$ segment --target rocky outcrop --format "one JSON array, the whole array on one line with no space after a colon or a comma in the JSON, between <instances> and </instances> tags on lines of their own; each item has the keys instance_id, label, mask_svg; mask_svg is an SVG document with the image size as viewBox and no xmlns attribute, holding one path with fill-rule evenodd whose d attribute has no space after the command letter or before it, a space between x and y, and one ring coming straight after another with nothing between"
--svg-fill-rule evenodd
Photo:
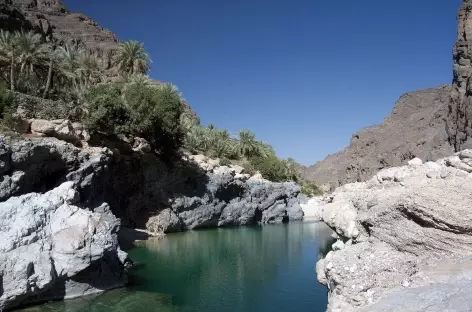
<instances>
[{"instance_id":1,"label":"rocky outcrop","mask_svg":"<svg viewBox=\"0 0 472 312\"><path fill-rule=\"evenodd\" d=\"M470 210L472 199L472 150L465 150L450 157L433 162L424 163L419 159L412 159L407 166L382 170L367 182L347 184L339 188L333 193L310 203L321 219L335 231L338 239L331 252L317 264L318 280L329 287L329 311L444 311L450 309L457 311L470 311L472 300L466 293L471 290L472 280L472 214Z\"/></svg>"},{"instance_id":2,"label":"rocky outcrop","mask_svg":"<svg viewBox=\"0 0 472 312\"><path fill-rule=\"evenodd\" d=\"M471 94L472 88L470 81L472 74L472 51L471 47L472 33L472 1L468 0L464 0L457 16L458 22L458 37L453 49L453 58L454 62L453 71L453 89L451 99L449 105L449 112L447 122L447 127L450 143L458 150L472 147L472 125L470 122L472 115L472 98Z\"/></svg>"},{"instance_id":3,"label":"rocky outcrop","mask_svg":"<svg viewBox=\"0 0 472 312\"><path fill-rule=\"evenodd\" d=\"M32 193L12 198L0 204L0 310L7 310L23 304L54 299L71 298L90 294L125 285L127 281L125 270L128 255L119 249L117 234L121 223L111 212L106 203L92 209L83 209L80 195L73 182L66 182L44 194Z\"/></svg>"},{"instance_id":4,"label":"rocky outcrop","mask_svg":"<svg viewBox=\"0 0 472 312\"><path fill-rule=\"evenodd\" d=\"M453 49L453 79L452 86L446 86L409 93L401 97L391 114L380 125L367 128L354 135L349 146L340 152L329 156L325 159L304 170L304 177L322 186L326 190L333 190L337 187L346 183L367 180L380 170L392 166L402 165L414 157L419 157L425 160L434 160L448 155L454 151L458 151L472 147L472 95L472 87L470 81L472 74L472 0L464 0L457 16L458 22L457 40Z\"/></svg>"},{"instance_id":5,"label":"rocky outcrop","mask_svg":"<svg viewBox=\"0 0 472 312\"><path fill-rule=\"evenodd\" d=\"M152 216L154 229L164 228L164 232L178 231L206 227L245 225L249 224L283 222L303 219L303 214L300 205L300 187L293 183L273 183L263 179L255 179L244 173L244 168L237 166L220 166L218 160L209 159L202 155L186 156L171 166L163 162L153 154L144 152L139 148L144 143L136 139L126 148L116 145L109 148L79 148L65 142L52 138L16 139L0 138L0 173L3 177L0 183L0 200L33 192L44 192L66 181L72 181L77 183L82 202L88 206L98 205L104 202L108 203L116 216L121 218L125 226L144 228ZM135 148L137 140L141 144Z\"/></svg>"},{"instance_id":6,"label":"rocky outcrop","mask_svg":"<svg viewBox=\"0 0 472 312\"><path fill-rule=\"evenodd\" d=\"M418 157L425 160L433 160L450 155L455 151L449 144L444 120L447 116L451 90L451 86L440 86L436 88L422 90L402 95L389 116L379 125L366 128L353 135L349 146L337 153L329 156L314 165L303 170L303 177L314 182L326 191L332 191L337 187L347 183L365 181L370 178L381 169L406 164L411 158Z\"/></svg>"}]
</instances>

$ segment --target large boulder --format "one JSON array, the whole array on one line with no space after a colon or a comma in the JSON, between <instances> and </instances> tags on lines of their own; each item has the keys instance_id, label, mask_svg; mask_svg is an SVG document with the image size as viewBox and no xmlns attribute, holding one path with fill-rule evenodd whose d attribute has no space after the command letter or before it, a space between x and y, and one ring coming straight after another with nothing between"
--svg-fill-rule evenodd
<instances>
[{"instance_id":1,"label":"large boulder","mask_svg":"<svg viewBox=\"0 0 472 312\"><path fill-rule=\"evenodd\" d=\"M367 182L344 185L331 194L325 197L319 207L321 217L336 233L339 238L335 249L317 264L318 279L330 289L329 311L444 311L444 307L454 307L454 311L470 311L472 300L462 297L472 283L472 213L470 205L472 201L472 176L469 169L472 151L468 150L437 161L422 163L417 160L404 167L392 168L381 171ZM466 285L465 289L459 292L450 285Z\"/></svg>"},{"instance_id":2,"label":"large boulder","mask_svg":"<svg viewBox=\"0 0 472 312\"><path fill-rule=\"evenodd\" d=\"M117 235L121 223L111 212L107 204L103 204L91 211L75 206L81 202L73 182L67 182L44 194L32 193L12 198L0 204L0 273L1 279L0 310L9 309L28 303L53 299L71 298L99 292L124 285L127 281L125 269L127 254L119 249Z\"/></svg>"},{"instance_id":3,"label":"large boulder","mask_svg":"<svg viewBox=\"0 0 472 312\"><path fill-rule=\"evenodd\" d=\"M37 136L44 137L54 137L68 142L75 143L86 140L90 138L89 134L81 124L76 122L74 123L66 119L51 120L41 119L30 119L30 130L32 134Z\"/></svg>"},{"instance_id":4,"label":"large boulder","mask_svg":"<svg viewBox=\"0 0 472 312\"><path fill-rule=\"evenodd\" d=\"M184 195L175 197L172 201L172 209L181 221L184 229L192 229L204 227L229 226L235 226L262 223L279 223L303 219L303 214L298 197L301 188L294 183L273 183L265 180L257 181L253 180L245 181L237 178L235 172L227 168L218 167L213 174L209 172L199 178L195 188L188 189Z\"/></svg>"}]
</instances>

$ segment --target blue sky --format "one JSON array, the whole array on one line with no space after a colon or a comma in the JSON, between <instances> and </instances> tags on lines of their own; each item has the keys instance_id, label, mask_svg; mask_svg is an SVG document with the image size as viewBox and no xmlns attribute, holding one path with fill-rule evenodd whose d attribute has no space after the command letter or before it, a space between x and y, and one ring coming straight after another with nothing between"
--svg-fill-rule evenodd
<instances>
[{"instance_id":1,"label":"blue sky","mask_svg":"<svg viewBox=\"0 0 472 312\"><path fill-rule=\"evenodd\" d=\"M123 40L132 39L142 41L153 60L151 77L174 83L201 118L203 124L211 123L235 133L241 129L252 129L261 140L271 143L280 157L293 157L304 164L312 164L330 154L339 151L347 145L353 133L363 127L381 122L402 93L452 82L452 48L456 35L456 14L462 0L402 0L390 1L368 0L357 1L349 0L143 0L128 1L122 0L64 0L70 10L83 12L114 32Z\"/></svg>"}]
</instances>

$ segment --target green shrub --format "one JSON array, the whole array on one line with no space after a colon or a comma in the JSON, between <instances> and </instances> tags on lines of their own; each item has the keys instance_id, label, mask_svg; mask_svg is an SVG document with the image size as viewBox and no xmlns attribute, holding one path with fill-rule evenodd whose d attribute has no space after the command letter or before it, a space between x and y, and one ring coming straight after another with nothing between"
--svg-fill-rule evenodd
<instances>
[{"instance_id":1,"label":"green shrub","mask_svg":"<svg viewBox=\"0 0 472 312\"><path fill-rule=\"evenodd\" d=\"M87 97L88 109L89 113L85 122L86 127L92 132L98 132L108 134L125 134L129 132L129 124L131 119L129 110L123 103L119 90L110 86L101 86L99 87L93 88L88 92Z\"/></svg>"},{"instance_id":2,"label":"green shrub","mask_svg":"<svg viewBox=\"0 0 472 312\"><path fill-rule=\"evenodd\" d=\"M9 112L13 101L13 99L11 93L10 93L5 85L6 84L1 83L0 86L0 118L2 121Z\"/></svg>"},{"instance_id":3,"label":"green shrub","mask_svg":"<svg viewBox=\"0 0 472 312\"><path fill-rule=\"evenodd\" d=\"M131 133L137 136L142 137L149 141L152 146L162 154L169 156L175 154L182 145L183 141L183 131L181 126L180 119L183 109L182 102L178 90L173 86L169 84L160 85L159 87L134 84L128 87L124 93L125 102L130 111L131 120L129 125Z\"/></svg>"},{"instance_id":4,"label":"green shrub","mask_svg":"<svg viewBox=\"0 0 472 312\"><path fill-rule=\"evenodd\" d=\"M306 195L311 196L318 196L323 194L323 192L315 183L307 181L302 181L301 186L301 192Z\"/></svg>"},{"instance_id":5,"label":"green shrub","mask_svg":"<svg viewBox=\"0 0 472 312\"><path fill-rule=\"evenodd\" d=\"M230 166L232 163L230 159L224 157L220 159L220 165L223 166Z\"/></svg>"},{"instance_id":6,"label":"green shrub","mask_svg":"<svg viewBox=\"0 0 472 312\"><path fill-rule=\"evenodd\" d=\"M265 157L260 156L250 157L249 161L253 167L255 171L259 171L265 179L275 182L280 182L287 181L286 170L284 165L282 161L275 156Z\"/></svg>"}]
</instances>

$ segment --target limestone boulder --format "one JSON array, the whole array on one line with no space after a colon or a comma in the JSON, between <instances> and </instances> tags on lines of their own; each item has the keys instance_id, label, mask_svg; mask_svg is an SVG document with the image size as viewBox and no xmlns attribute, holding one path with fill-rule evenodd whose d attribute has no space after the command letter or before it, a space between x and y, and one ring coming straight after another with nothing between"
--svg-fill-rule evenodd
<instances>
[{"instance_id":1,"label":"limestone boulder","mask_svg":"<svg viewBox=\"0 0 472 312\"><path fill-rule=\"evenodd\" d=\"M103 204L91 211L78 207L80 197L73 182L67 182L44 194L32 193L12 198L0 204L0 268L2 284L2 291L0 295L0 310L7 310L23 304L52 299L70 298L99 292L124 285L127 279L125 269L127 262L127 255L119 249L117 235L121 223L111 212L107 204Z\"/></svg>"}]
</instances>

